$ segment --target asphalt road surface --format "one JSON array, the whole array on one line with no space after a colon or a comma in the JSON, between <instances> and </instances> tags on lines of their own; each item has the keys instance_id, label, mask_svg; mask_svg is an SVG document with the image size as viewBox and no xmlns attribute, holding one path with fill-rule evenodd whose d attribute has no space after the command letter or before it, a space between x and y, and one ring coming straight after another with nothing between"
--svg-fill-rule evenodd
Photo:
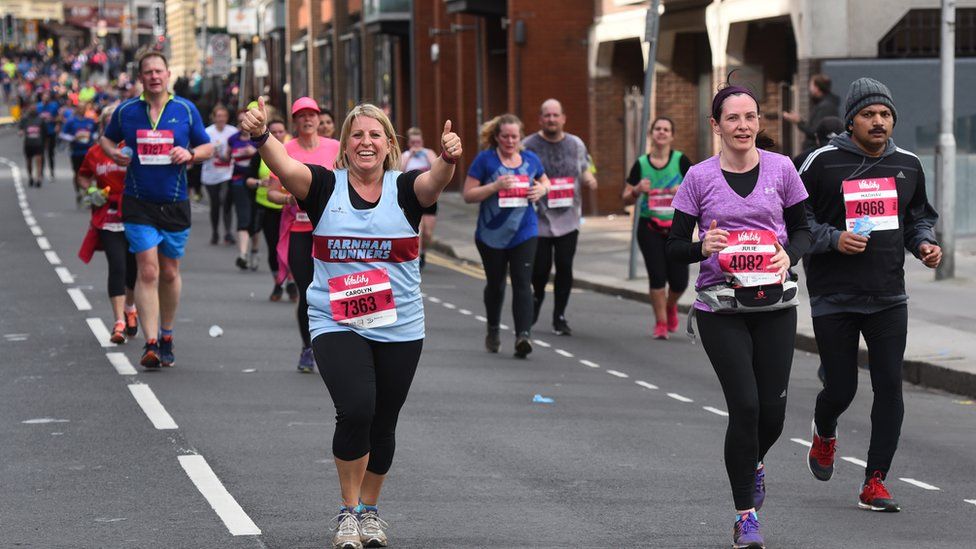
<instances>
[{"instance_id":1,"label":"asphalt road surface","mask_svg":"<svg viewBox=\"0 0 976 549\"><path fill-rule=\"evenodd\" d=\"M0 134L0 175L0 411L0 547L274 547L326 547L339 492L330 450L334 409L320 377L295 370L300 348L293 303L270 303L271 278L263 261L259 272L238 272L232 247L211 245L204 208L195 206L195 225L183 270L184 294L176 329L176 368L144 373L138 366L142 337L118 347L103 347L98 333L112 322L105 291L107 266L101 253L87 266L76 257L89 214L74 207L67 156L59 158L58 181L27 189L19 139L8 128ZM503 335L503 352L494 356L483 351L484 320L478 269L433 256L424 274L428 333L421 365L399 423L397 455L380 504L394 547L625 547L728 548L734 512L723 463L724 399L702 349L683 336L662 343L650 340L649 306L589 292L573 293L568 311L574 337L555 337L543 321L535 328L536 350L527 360L513 359L511 330ZM861 375L861 394L840 421L838 469L829 484L815 481L805 467L805 446L816 391L816 357L799 352L794 363L786 429L766 460L768 496L760 516L769 548L972 548L976 540L976 405L954 396L907 386L904 433L888 483L904 512L888 515L857 510L856 502L869 433L870 390L867 376ZM219 339L207 334L213 324L223 328ZM536 394L553 399L553 403L533 403ZM507 305L502 322L512 323Z\"/></svg>"}]
</instances>

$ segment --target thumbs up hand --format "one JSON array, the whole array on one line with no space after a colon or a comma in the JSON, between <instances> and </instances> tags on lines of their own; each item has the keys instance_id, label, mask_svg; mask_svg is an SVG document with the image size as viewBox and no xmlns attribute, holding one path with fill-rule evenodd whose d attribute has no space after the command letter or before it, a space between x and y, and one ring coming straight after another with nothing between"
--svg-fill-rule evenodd
<instances>
[{"instance_id":1,"label":"thumbs up hand","mask_svg":"<svg viewBox=\"0 0 976 549\"><path fill-rule=\"evenodd\" d=\"M267 111L263 97L258 97L258 106L250 109L243 115L239 125L239 130L252 136L261 136L267 131Z\"/></svg>"},{"instance_id":2,"label":"thumbs up hand","mask_svg":"<svg viewBox=\"0 0 976 549\"><path fill-rule=\"evenodd\" d=\"M441 137L442 151L442 156L446 162L452 163L462 156L462 150L461 141L458 135L452 131L452 121L446 120Z\"/></svg>"},{"instance_id":3,"label":"thumbs up hand","mask_svg":"<svg viewBox=\"0 0 976 549\"><path fill-rule=\"evenodd\" d=\"M727 231L717 228L717 221L713 219L702 240L702 254L707 257L714 253L719 252L727 247L727 239L729 235Z\"/></svg>"}]
</instances>

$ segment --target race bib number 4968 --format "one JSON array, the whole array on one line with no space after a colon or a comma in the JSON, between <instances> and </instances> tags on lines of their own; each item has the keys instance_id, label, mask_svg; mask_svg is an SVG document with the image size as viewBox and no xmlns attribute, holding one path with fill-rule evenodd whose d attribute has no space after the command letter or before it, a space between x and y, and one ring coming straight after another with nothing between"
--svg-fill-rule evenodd
<instances>
[{"instance_id":1,"label":"race bib number 4968","mask_svg":"<svg viewBox=\"0 0 976 549\"><path fill-rule=\"evenodd\" d=\"M136 131L136 151L141 165L166 165L171 164L170 153L174 147L174 133L170 130L151 130L141 129Z\"/></svg>"},{"instance_id":2,"label":"race bib number 4968","mask_svg":"<svg viewBox=\"0 0 976 549\"><path fill-rule=\"evenodd\" d=\"M775 245L777 238L773 231L758 230L729 231L728 246L718 253L719 266L728 280L735 286L749 287L781 283L781 277L774 271L766 270L776 252Z\"/></svg>"},{"instance_id":3,"label":"race bib number 4968","mask_svg":"<svg viewBox=\"0 0 976 549\"><path fill-rule=\"evenodd\" d=\"M899 228L898 211L898 198L895 177L848 180L843 181L843 189L846 212L846 226L848 231L852 230L856 221L861 218L868 217L874 224L873 231L895 230Z\"/></svg>"},{"instance_id":4,"label":"race bib number 4968","mask_svg":"<svg viewBox=\"0 0 976 549\"><path fill-rule=\"evenodd\" d=\"M328 280L330 302L333 320L340 324L353 326L366 329L377 328L395 323L397 319L396 306L388 273L383 267L340 276L333 277Z\"/></svg>"}]
</instances>

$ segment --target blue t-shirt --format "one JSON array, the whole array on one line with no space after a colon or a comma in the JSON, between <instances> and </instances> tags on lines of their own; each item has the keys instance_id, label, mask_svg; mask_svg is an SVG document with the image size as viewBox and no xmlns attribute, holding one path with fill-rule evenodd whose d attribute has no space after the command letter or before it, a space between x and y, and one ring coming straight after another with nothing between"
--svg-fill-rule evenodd
<instances>
[{"instance_id":1,"label":"blue t-shirt","mask_svg":"<svg viewBox=\"0 0 976 549\"><path fill-rule=\"evenodd\" d=\"M67 134L77 138L81 131L81 139L76 139L70 142L71 156L84 156L95 141L96 137L97 124L92 120L88 118L73 118L66 122L62 130L62 134Z\"/></svg>"},{"instance_id":2,"label":"blue t-shirt","mask_svg":"<svg viewBox=\"0 0 976 549\"><path fill-rule=\"evenodd\" d=\"M45 120L44 129L47 135L54 135L56 132L57 118L60 108L60 104L56 101L52 100L47 102L38 102L37 107L38 114Z\"/></svg>"},{"instance_id":3,"label":"blue t-shirt","mask_svg":"<svg viewBox=\"0 0 976 549\"><path fill-rule=\"evenodd\" d=\"M507 249L515 247L529 239L538 236L537 218L535 208L530 204L524 207L508 208L500 208L497 192L481 202L476 231L476 239L492 248ZM522 163L518 168L506 168L494 148L480 152L469 168L468 175L480 181L482 185L491 183L503 175L528 175L534 186L536 180L545 174L541 161L535 154L527 150L521 151Z\"/></svg>"},{"instance_id":4,"label":"blue t-shirt","mask_svg":"<svg viewBox=\"0 0 976 549\"><path fill-rule=\"evenodd\" d=\"M148 102L142 96L124 101L114 112L103 134L116 144L123 140L135 151L126 174L124 194L149 202L160 203L187 201L187 181L186 166L166 163L166 152L176 146L190 148L209 143L202 119L195 105L188 100L178 96L171 95L163 109L155 126L150 119ZM162 136L143 137L143 150L141 155L137 132L147 130L162 132ZM160 163L145 164L143 160Z\"/></svg>"}]
</instances>

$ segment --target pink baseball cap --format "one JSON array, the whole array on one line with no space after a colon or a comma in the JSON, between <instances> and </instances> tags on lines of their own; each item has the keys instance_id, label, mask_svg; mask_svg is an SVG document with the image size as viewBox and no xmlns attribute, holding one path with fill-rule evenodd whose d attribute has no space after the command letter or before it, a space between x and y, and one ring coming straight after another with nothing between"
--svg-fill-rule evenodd
<instances>
[{"instance_id":1,"label":"pink baseball cap","mask_svg":"<svg viewBox=\"0 0 976 549\"><path fill-rule=\"evenodd\" d=\"M320 110L317 104L312 98L306 96L298 99L293 102L291 110L291 115L293 116L302 110L309 109L316 113L320 113Z\"/></svg>"}]
</instances>

